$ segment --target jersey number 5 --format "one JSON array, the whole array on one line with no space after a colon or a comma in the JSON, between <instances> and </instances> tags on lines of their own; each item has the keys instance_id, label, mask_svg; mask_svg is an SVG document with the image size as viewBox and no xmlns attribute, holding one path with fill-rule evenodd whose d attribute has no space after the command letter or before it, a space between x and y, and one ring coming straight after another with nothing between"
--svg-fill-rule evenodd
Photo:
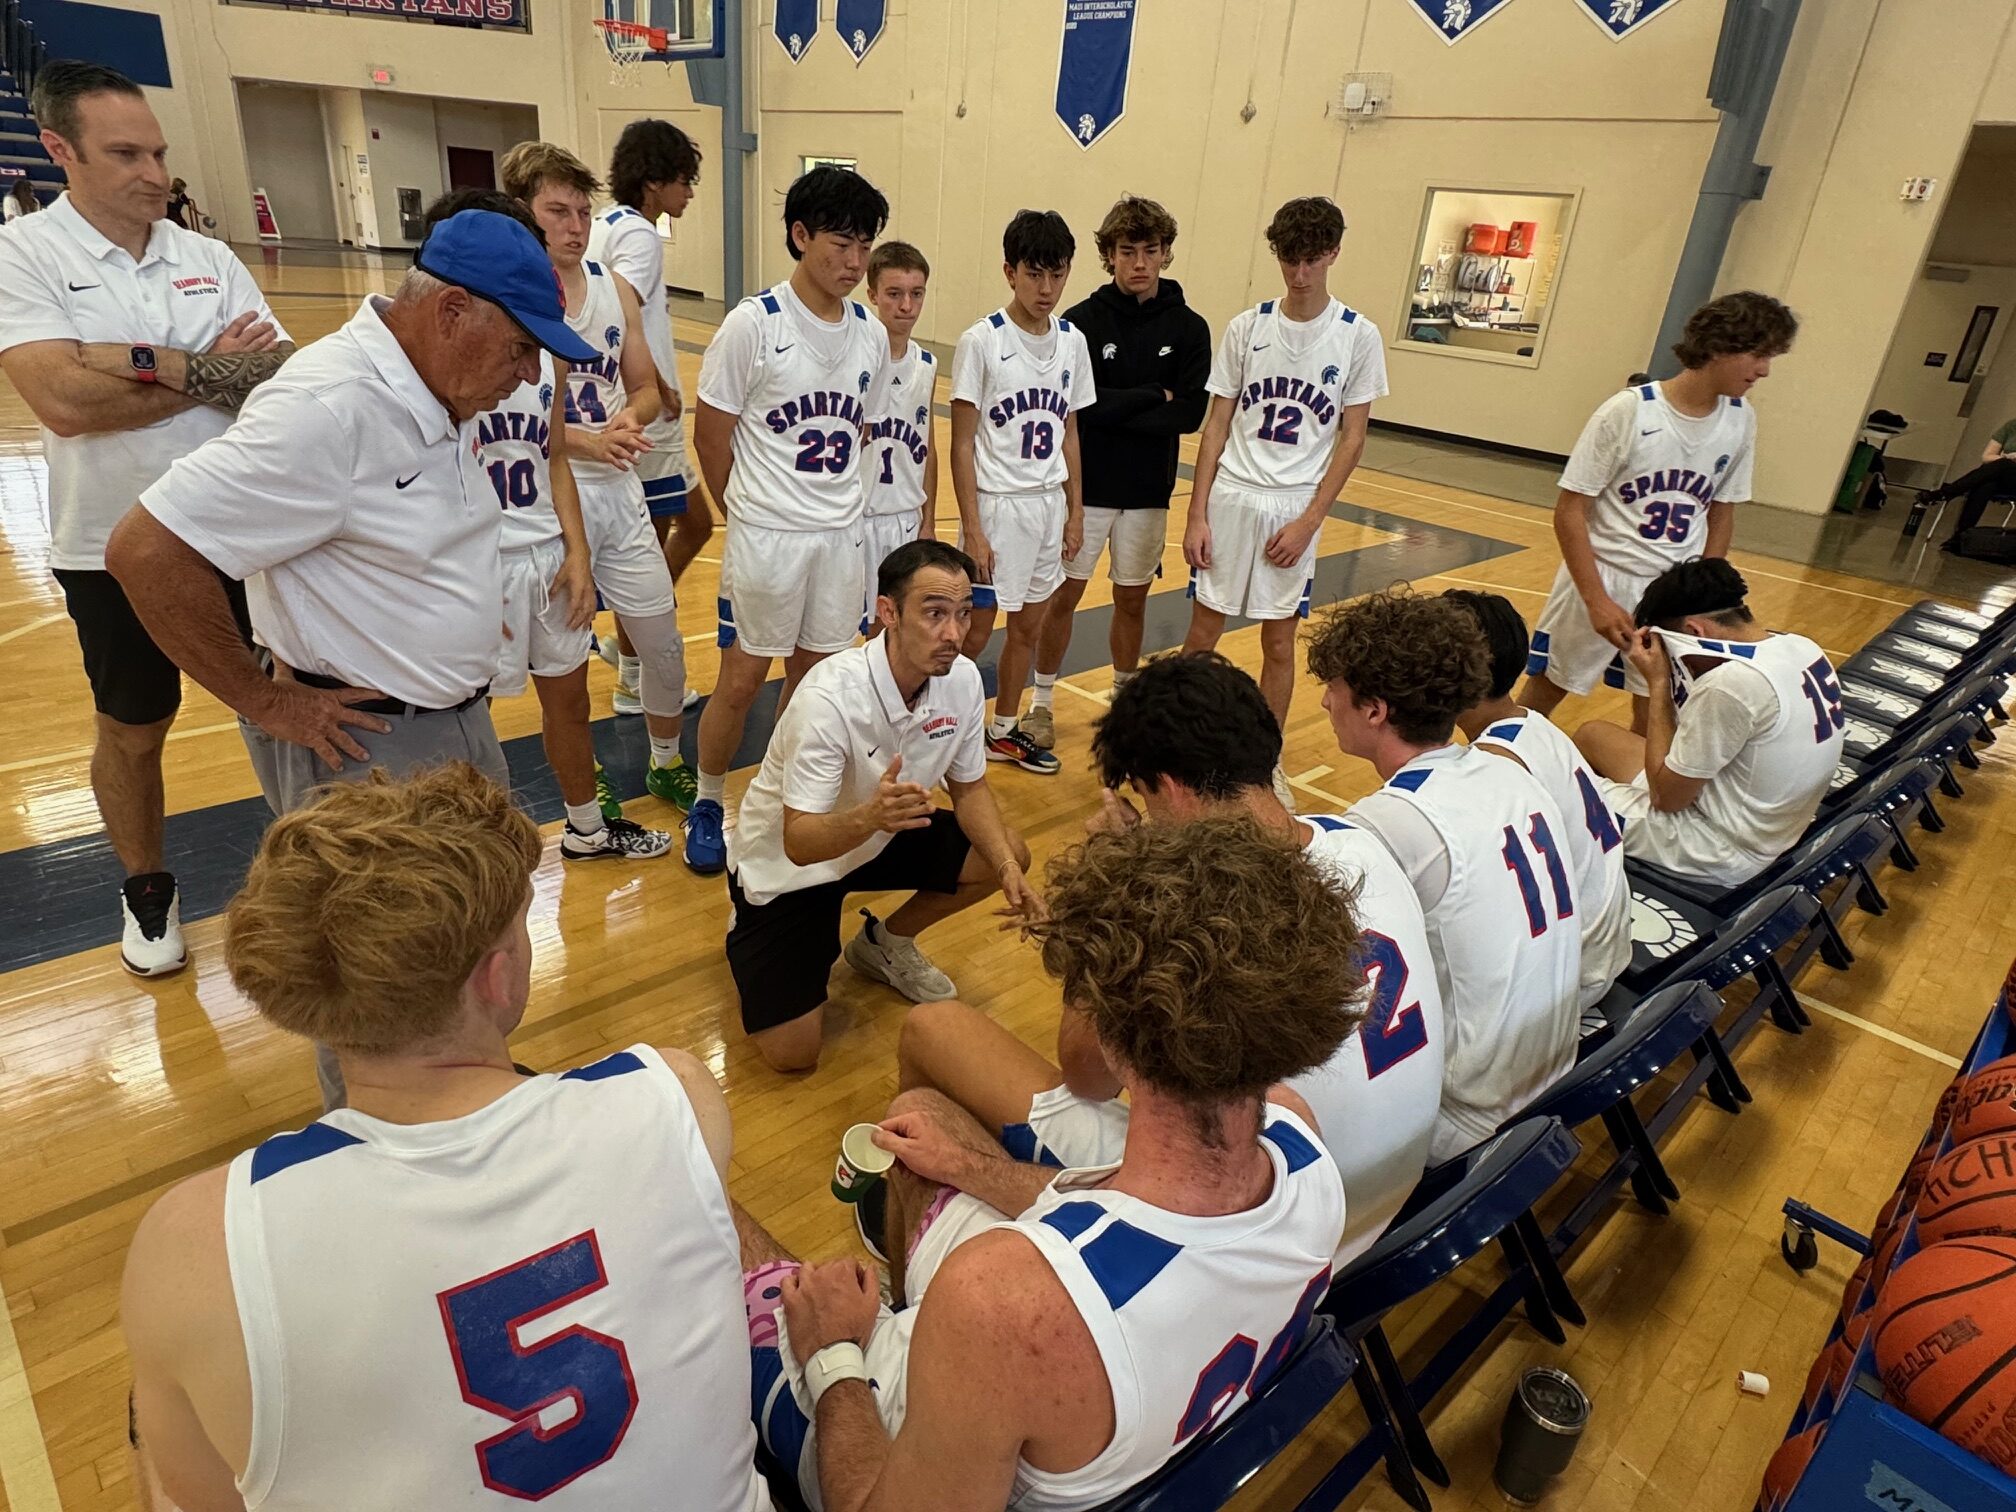
<instances>
[{"instance_id":1,"label":"jersey number 5","mask_svg":"<svg viewBox=\"0 0 2016 1512\"><path fill-rule=\"evenodd\" d=\"M608 1285L594 1230L589 1231L437 1296L464 1401L508 1421L511 1426L474 1446L482 1481L491 1490L526 1500L540 1500L612 1458L635 1415L639 1397L623 1343L578 1324L527 1345L521 1331L541 1318ZM548 1410L564 1405L568 1410L555 1421L547 1420Z\"/></svg>"}]
</instances>

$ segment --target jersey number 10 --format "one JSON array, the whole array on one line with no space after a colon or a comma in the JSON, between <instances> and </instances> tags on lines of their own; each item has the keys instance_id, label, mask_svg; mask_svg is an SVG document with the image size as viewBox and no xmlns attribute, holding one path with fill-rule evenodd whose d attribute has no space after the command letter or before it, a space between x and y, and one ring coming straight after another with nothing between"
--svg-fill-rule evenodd
<instances>
[{"instance_id":1,"label":"jersey number 10","mask_svg":"<svg viewBox=\"0 0 2016 1512\"><path fill-rule=\"evenodd\" d=\"M634 1378L623 1342L578 1324L526 1344L522 1332L541 1318L608 1285L595 1231L589 1231L437 1296L441 1316L464 1400L511 1425L474 1446L483 1485L492 1490L527 1501L543 1498L614 1457L639 1405ZM572 1411L555 1423L545 1422L547 1411L565 1406Z\"/></svg>"}]
</instances>

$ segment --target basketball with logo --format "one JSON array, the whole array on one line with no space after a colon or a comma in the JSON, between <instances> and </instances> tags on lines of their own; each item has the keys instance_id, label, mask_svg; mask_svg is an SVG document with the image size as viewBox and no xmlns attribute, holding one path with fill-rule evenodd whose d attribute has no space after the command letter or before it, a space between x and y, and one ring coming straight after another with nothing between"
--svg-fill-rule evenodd
<instances>
[{"instance_id":1,"label":"basketball with logo","mask_svg":"<svg viewBox=\"0 0 2016 1512\"><path fill-rule=\"evenodd\" d=\"M1933 1164L1915 1209L1920 1242L1927 1245L1970 1234L2016 1235L2016 1132L1993 1135L1956 1146Z\"/></svg>"},{"instance_id":2,"label":"basketball with logo","mask_svg":"<svg viewBox=\"0 0 2016 1512\"><path fill-rule=\"evenodd\" d=\"M1956 1144L2007 1131L2016 1132L2016 1055L1993 1062L1965 1081L1950 1110L1952 1139Z\"/></svg>"},{"instance_id":3,"label":"basketball with logo","mask_svg":"<svg viewBox=\"0 0 2016 1512\"><path fill-rule=\"evenodd\" d=\"M1948 1240L1925 1249L1901 1265L1885 1284L1872 1329L1875 1362L1890 1400L1916 1419L2005 1472L2016 1470L2016 1238L1983 1236Z\"/></svg>"}]
</instances>

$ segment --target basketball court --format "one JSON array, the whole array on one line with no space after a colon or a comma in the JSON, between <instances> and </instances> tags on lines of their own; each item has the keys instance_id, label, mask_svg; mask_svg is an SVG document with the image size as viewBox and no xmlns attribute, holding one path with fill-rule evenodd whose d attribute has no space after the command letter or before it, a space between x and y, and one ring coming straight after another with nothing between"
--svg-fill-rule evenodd
<instances>
[{"instance_id":1,"label":"basketball court","mask_svg":"<svg viewBox=\"0 0 2016 1512\"><path fill-rule=\"evenodd\" d=\"M61 595L47 568L46 471L33 415L0 378L0 685L9 691L0 790L0 1512L127 1512L136 1506L126 1439L127 1368L117 1319L120 1270L138 1219L170 1184L317 1117L319 1102L309 1049L265 1026L225 976L219 917L268 820L232 714L191 682L167 748L168 865L179 875L193 970L153 983L122 971L112 902L117 872L90 792L91 704ZM1664 1512L1748 1508L1856 1257L1824 1245L1818 1269L1799 1277L1780 1260L1781 1202L1790 1194L1863 1224L1888 1195L2000 986L2016 934L2016 741L1987 746L1946 831L1913 838L1925 866L1889 889L1889 912L1849 917L1852 974L1816 962L1797 983L1813 1026L1799 1037L1762 1027L1739 1056L1754 1102L1736 1119L1697 1099L1663 1150L1684 1197L1665 1218L1620 1200L1565 1265L1589 1323L1554 1346L1519 1318L1505 1324L1427 1417L1453 1484L1432 1494L1442 1512L1505 1507L1490 1475L1506 1398L1527 1365L1562 1366L1597 1404L1574 1461L1544 1503L1559 1512ZM852 1219L826 1187L840 1135L893 1095L902 1000L845 970L834 972L824 1063L810 1079L769 1071L742 1035L722 944L730 908L721 879L692 876L674 857L629 866L562 868L559 796L539 750L539 707L530 693L493 708L517 790L547 842L535 880L533 1000L513 1053L537 1070L579 1065L641 1040L689 1048L724 1085L736 1122L731 1194L787 1246L809 1260L858 1254ZM1532 621L1561 560L1549 513L1556 463L1376 429L1364 462L1321 529L1314 599L1319 607L1404 581L1427 593L1460 586L1504 594ZM1735 552L1760 620L1812 636L1838 663L1910 605L1929 597L1992 615L2016 598L2010 574L1868 541L1845 525L1762 508L1739 523ZM1105 645L1111 588L1101 570L1086 594L1056 699L1058 777L993 769L991 785L1037 863L1076 841L1099 800L1089 741L1114 683ZM401 252L245 244L239 254L297 343L325 336L405 271ZM931 952L971 1001L1050 1055L1059 1002L1034 953L979 908L935 930ZM1307 678L1299 682L1282 761L1303 814L1340 812L1379 784L1369 766L1342 755ZM669 68L718 44L707 0L622 0L609 6L619 70ZM1365 1425L1348 1390L1232 1503L1243 1512L1292 1507ZM633 820L677 831L677 812L643 793L643 722L611 715L612 669L590 660L596 743ZM1395 1313L1387 1328L1401 1356L1432 1347L1498 1278L1490 1253ZM1189 614L1180 531L1198 439L1188 435L1144 652L1180 645ZM692 685L712 687L720 534L678 587ZM720 302L674 297L681 376L691 396ZM995 296L991 266L933 279L952 331ZM775 707L775 680L755 709L728 785L729 811L754 773ZM1802 369L1788 362L1761 400L1767 449L1792 425L1770 407ZM1560 722L1629 717L1622 693L1568 703ZM1407 1505L1376 1471L1343 1505L1389 1512ZM1258 675L1259 629L1237 621L1220 649ZM949 345L937 343L936 442L949 446ZM1084 227L1069 302L1100 281ZM958 531L948 476L937 503L941 538ZM767 199L753 211L751 240L776 241ZM1771 1378L1767 1399L1737 1392L1744 1370ZM605 65L576 37L573 69ZM705 140L709 196L718 182L716 144ZM1573 1181L1549 1200L1564 1210L1579 1195Z\"/></svg>"}]
</instances>

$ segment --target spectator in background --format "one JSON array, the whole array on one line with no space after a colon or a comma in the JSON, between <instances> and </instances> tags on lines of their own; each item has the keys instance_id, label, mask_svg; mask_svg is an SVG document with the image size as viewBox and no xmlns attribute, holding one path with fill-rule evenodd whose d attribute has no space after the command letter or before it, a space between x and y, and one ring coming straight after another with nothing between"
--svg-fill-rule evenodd
<instances>
[{"instance_id":1,"label":"spectator in background","mask_svg":"<svg viewBox=\"0 0 2016 1512\"><path fill-rule=\"evenodd\" d=\"M1924 494L1924 504L1929 505L1953 498L1964 498L1953 529L1941 544L1942 551L1957 554L1960 537L1978 524L1988 504L1995 499L2016 499L2016 419L2011 419L1996 430L1984 449L1981 466Z\"/></svg>"},{"instance_id":2,"label":"spectator in background","mask_svg":"<svg viewBox=\"0 0 2016 1512\"><path fill-rule=\"evenodd\" d=\"M38 212L43 208L29 181L24 175L15 179L4 200L4 220L10 222L21 216Z\"/></svg>"}]
</instances>

